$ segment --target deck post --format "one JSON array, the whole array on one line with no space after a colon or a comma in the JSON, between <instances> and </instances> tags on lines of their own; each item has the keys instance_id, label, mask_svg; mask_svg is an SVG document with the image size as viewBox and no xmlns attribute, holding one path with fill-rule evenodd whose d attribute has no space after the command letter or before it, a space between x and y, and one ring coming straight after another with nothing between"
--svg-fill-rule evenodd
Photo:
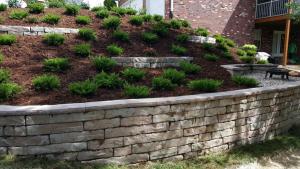
<instances>
[{"instance_id":1,"label":"deck post","mask_svg":"<svg viewBox=\"0 0 300 169\"><path fill-rule=\"evenodd\" d=\"M286 20L285 33L284 47L283 62L283 66L286 66L288 61L288 54L289 42L290 34L291 20L289 19Z\"/></svg>"}]
</instances>

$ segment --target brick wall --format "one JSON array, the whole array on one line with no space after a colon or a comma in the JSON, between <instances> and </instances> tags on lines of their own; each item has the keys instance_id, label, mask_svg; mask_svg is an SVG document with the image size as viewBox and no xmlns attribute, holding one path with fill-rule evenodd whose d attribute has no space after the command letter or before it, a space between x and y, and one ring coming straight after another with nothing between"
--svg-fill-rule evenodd
<instances>
[{"instance_id":1,"label":"brick wall","mask_svg":"<svg viewBox=\"0 0 300 169\"><path fill-rule=\"evenodd\" d=\"M38 155L53 158L84 161L89 162L126 164L152 160L165 160L184 159L207 153L225 151L237 145L262 141L284 132L299 118L300 88L300 82L275 88L260 88L200 95L163 98L86 103L46 106L0 106L0 154L10 154L23 156Z\"/></svg>"}]
</instances>

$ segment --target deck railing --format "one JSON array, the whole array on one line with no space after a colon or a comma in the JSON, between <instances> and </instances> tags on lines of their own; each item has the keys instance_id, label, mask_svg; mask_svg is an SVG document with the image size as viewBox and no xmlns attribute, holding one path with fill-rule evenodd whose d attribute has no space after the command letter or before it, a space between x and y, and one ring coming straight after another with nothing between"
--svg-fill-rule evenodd
<instances>
[{"instance_id":1,"label":"deck railing","mask_svg":"<svg viewBox=\"0 0 300 169\"><path fill-rule=\"evenodd\" d=\"M269 17L278 16L288 14L288 7L287 9L286 4L290 1L288 0L270 0L270 1L262 3L257 3L256 6L256 17L257 19Z\"/></svg>"}]
</instances>

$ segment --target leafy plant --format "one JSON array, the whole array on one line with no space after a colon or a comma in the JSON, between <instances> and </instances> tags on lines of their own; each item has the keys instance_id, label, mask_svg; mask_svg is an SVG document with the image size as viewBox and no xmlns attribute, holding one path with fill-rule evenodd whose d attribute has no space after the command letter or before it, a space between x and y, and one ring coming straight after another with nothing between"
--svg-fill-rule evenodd
<instances>
[{"instance_id":1,"label":"leafy plant","mask_svg":"<svg viewBox=\"0 0 300 169\"><path fill-rule=\"evenodd\" d=\"M153 14L153 17L154 21L159 22L163 20L163 16L155 14L154 16Z\"/></svg>"},{"instance_id":2,"label":"leafy plant","mask_svg":"<svg viewBox=\"0 0 300 169\"><path fill-rule=\"evenodd\" d=\"M229 60L233 58L232 54L228 51L229 52L223 52L222 55L224 58L229 59Z\"/></svg>"},{"instance_id":3,"label":"leafy plant","mask_svg":"<svg viewBox=\"0 0 300 169\"><path fill-rule=\"evenodd\" d=\"M215 38L217 43L224 43L226 40L227 39L223 36L219 34L215 35L214 34L214 38Z\"/></svg>"},{"instance_id":4,"label":"leafy plant","mask_svg":"<svg viewBox=\"0 0 300 169\"><path fill-rule=\"evenodd\" d=\"M136 15L137 13L138 12L134 9L129 7L130 8L125 8L126 10L126 14L131 15Z\"/></svg>"},{"instance_id":5,"label":"leafy plant","mask_svg":"<svg viewBox=\"0 0 300 169\"><path fill-rule=\"evenodd\" d=\"M181 21L176 19L172 19L170 22L170 24L171 28L176 29L180 29L182 26L182 22Z\"/></svg>"},{"instance_id":6,"label":"leafy plant","mask_svg":"<svg viewBox=\"0 0 300 169\"><path fill-rule=\"evenodd\" d=\"M96 85L100 88L107 88L112 89L121 88L123 85L123 80L120 79L119 75L114 73L110 74L104 73L106 72L101 72L101 73L96 75L93 80Z\"/></svg>"},{"instance_id":7,"label":"leafy plant","mask_svg":"<svg viewBox=\"0 0 300 169\"><path fill-rule=\"evenodd\" d=\"M129 97L136 98L141 98L148 97L150 95L151 89L150 89L146 86L139 86L129 85L125 85L124 88L124 94Z\"/></svg>"},{"instance_id":8,"label":"leafy plant","mask_svg":"<svg viewBox=\"0 0 300 169\"><path fill-rule=\"evenodd\" d=\"M109 15L109 11L107 9L104 9L96 11L96 17L103 19L108 17Z\"/></svg>"},{"instance_id":9,"label":"leafy plant","mask_svg":"<svg viewBox=\"0 0 300 169\"><path fill-rule=\"evenodd\" d=\"M177 55L185 55L187 53L187 49L181 46L173 44L171 48L171 52Z\"/></svg>"},{"instance_id":10,"label":"leafy plant","mask_svg":"<svg viewBox=\"0 0 300 169\"><path fill-rule=\"evenodd\" d=\"M197 28L195 31L195 33L197 36L201 36L208 37L209 33L209 31L207 29L203 28Z\"/></svg>"},{"instance_id":11,"label":"leafy plant","mask_svg":"<svg viewBox=\"0 0 300 169\"><path fill-rule=\"evenodd\" d=\"M66 5L65 6L65 14L69 15L73 15L74 16L78 14L80 10L80 6L79 6L75 4L68 4Z\"/></svg>"},{"instance_id":12,"label":"leafy plant","mask_svg":"<svg viewBox=\"0 0 300 169\"><path fill-rule=\"evenodd\" d=\"M186 27L190 27L190 23L186 20L180 20L183 27L188 28Z\"/></svg>"},{"instance_id":13,"label":"leafy plant","mask_svg":"<svg viewBox=\"0 0 300 169\"><path fill-rule=\"evenodd\" d=\"M215 49L215 45L210 43L203 43L202 46L204 49L211 52L212 51Z\"/></svg>"},{"instance_id":14,"label":"leafy plant","mask_svg":"<svg viewBox=\"0 0 300 169\"><path fill-rule=\"evenodd\" d=\"M257 64L269 64L268 60L259 60L258 59ZM0 61L0 63L1 63L1 62Z\"/></svg>"},{"instance_id":15,"label":"leafy plant","mask_svg":"<svg viewBox=\"0 0 300 169\"><path fill-rule=\"evenodd\" d=\"M38 14L44 12L44 8L45 8L43 4L41 3L35 2L37 3L30 3L28 6L30 14L31 13Z\"/></svg>"},{"instance_id":16,"label":"leafy plant","mask_svg":"<svg viewBox=\"0 0 300 169\"><path fill-rule=\"evenodd\" d=\"M76 19L76 23L79 24L86 25L91 23L91 18L88 16L84 16L80 15L82 16L77 16Z\"/></svg>"},{"instance_id":17,"label":"leafy plant","mask_svg":"<svg viewBox=\"0 0 300 169\"><path fill-rule=\"evenodd\" d=\"M0 4L0 13L2 11L6 11L7 9L7 5L5 4Z\"/></svg>"},{"instance_id":18,"label":"leafy plant","mask_svg":"<svg viewBox=\"0 0 300 169\"><path fill-rule=\"evenodd\" d=\"M0 69L0 83L8 82L10 79L10 72L8 70L4 69Z\"/></svg>"},{"instance_id":19,"label":"leafy plant","mask_svg":"<svg viewBox=\"0 0 300 169\"><path fill-rule=\"evenodd\" d=\"M104 0L104 6L108 9L110 9L118 5L116 3L114 0Z\"/></svg>"},{"instance_id":20,"label":"leafy plant","mask_svg":"<svg viewBox=\"0 0 300 169\"><path fill-rule=\"evenodd\" d=\"M147 43L149 44L153 44L158 42L159 40L158 34L157 36L155 33L148 32L144 32L143 34L142 32L142 40Z\"/></svg>"},{"instance_id":21,"label":"leafy plant","mask_svg":"<svg viewBox=\"0 0 300 169\"><path fill-rule=\"evenodd\" d=\"M0 51L0 64L2 64L4 60L5 57L4 56Z\"/></svg>"},{"instance_id":22,"label":"leafy plant","mask_svg":"<svg viewBox=\"0 0 300 169\"><path fill-rule=\"evenodd\" d=\"M48 7L51 8L61 8L65 5L64 1L58 0L48 0Z\"/></svg>"},{"instance_id":23,"label":"leafy plant","mask_svg":"<svg viewBox=\"0 0 300 169\"><path fill-rule=\"evenodd\" d=\"M100 71L106 71L104 72L110 71L117 65L116 61L110 58L103 56L99 56L97 57L93 57L91 60L93 64L99 72Z\"/></svg>"},{"instance_id":24,"label":"leafy plant","mask_svg":"<svg viewBox=\"0 0 300 169\"><path fill-rule=\"evenodd\" d=\"M58 24L59 20L60 20L60 16L55 14L48 14L44 16L42 20L44 22L50 24Z\"/></svg>"},{"instance_id":25,"label":"leafy plant","mask_svg":"<svg viewBox=\"0 0 300 169\"><path fill-rule=\"evenodd\" d=\"M172 83L173 82L169 79L168 79L161 77L156 77L152 79L152 85L153 89L158 90L174 90L177 85Z\"/></svg>"},{"instance_id":26,"label":"leafy plant","mask_svg":"<svg viewBox=\"0 0 300 169\"><path fill-rule=\"evenodd\" d=\"M234 41L230 39L227 38L226 40L226 44L230 47L235 47L236 45Z\"/></svg>"},{"instance_id":27,"label":"leafy plant","mask_svg":"<svg viewBox=\"0 0 300 169\"><path fill-rule=\"evenodd\" d=\"M258 86L259 82L256 79L244 76L236 75L232 77L232 80L237 84L243 86L251 87L255 87Z\"/></svg>"},{"instance_id":28,"label":"leafy plant","mask_svg":"<svg viewBox=\"0 0 300 169\"><path fill-rule=\"evenodd\" d=\"M238 56L246 56L247 54L244 50L240 49L236 49L238 50L236 52Z\"/></svg>"},{"instance_id":29,"label":"leafy plant","mask_svg":"<svg viewBox=\"0 0 300 169\"><path fill-rule=\"evenodd\" d=\"M219 57L214 54L205 54L204 56L204 60L205 58L206 60L215 62L215 61L219 60Z\"/></svg>"},{"instance_id":30,"label":"leafy plant","mask_svg":"<svg viewBox=\"0 0 300 169\"><path fill-rule=\"evenodd\" d=\"M107 29L116 29L120 26L121 22L120 18L115 16L109 16L109 17L104 19L102 25L103 23L103 27Z\"/></svg>"},{"instance_id":31,"label":"leafy plant","mask_svg":"<svg viewBox=\"0 0 300 169\"><path fill-rule=\"evenodd\" d=\"M97 36L96 37L96 33L93 29L87 28L81 28L83 29L79 29L78 35L80 39L82 39L88 41L92 40L96 40Z\"/></svg>"},{"instance_id":32,"label":"leafy plant","mask_svg":"<svg viewBox=\"0 0 300 169\"><path fill-rule=\"evenodd\" d=\"M22 88L17 84L13 83L0 83L0 100L5 100L13 97L17 94L21 92Z\"/></svg>"},{"instance_id":33,"label":"leafy plant","mask_svg":"<svg viewBox=\"0 0 300 169\"><path fill-rule=\"evenodd\" d=\"M89 10L90 8L89 4L84 2L82 2L81 1L80 6L81 9L85 9Z\"/></svg>"},{"instance_id":34,"label":"leafy plant","mask_svg":"<svg viewBox=\"0 0 300 169\"><path fill-rule=\"evenodd\" d=\"M106 8L106 10L108 9L104 6L95 6L97 7L93 7L91 10L91 11L96 12L101 10L105 10Z\"/></svg>"},{"instance_id":35,"label":"leafy plant","mask_svg":"<svg viewBox=\"0 0 300 169\"><path fill-rule=\"evenodd\" d=\"M178 71L176 69L170 68L165 70L164 69L162 76L164 78L171 80L171 82L175 84L179 84L183 83L184 80L186 76L184 72Z\"/></svg>"},{"instance_id":36,"label":"leafy plant","mask_svg":"<svg viewBox=\"0 0 300 169\"><path fill-rule=\"evenodd\" d=\"M180 69L187 74L195 74L201 71L202 70L201 66L194 64L191 63L187 61L181 61L179 65L180 65Z\"/></svg>"},{"instance_id":37,"label":"leafy plant","mask_svg":"<svg viewBox=\"0 0 300 169\"><path fill-rule=\"evenodd\" d=\"M89 44L83 43L85 44L80 44L75 46L74 50L75 54L81 57L88 57L91 53L91 45Z\"/></svg>"},{"instance_id":38,"label":"leafy plant","mask_svg":"<svg viewBox=\"0 0 300 169\"><path fill-rule=\"evenodd\" d=\"M143 17L138 15L133 15L135 16L131 16L129 20L129 23L136 26L141 26L142 25L144 21Z\"/></svg>"},{"instance_id":39,"label":"leafy plant","mask_svg":"<svg viewBox=\"0 0 300 169\"><path fill-rule=\"evenodd\" d=\"M125 42L129 42L129 34L126 32L119 30L117 30L113 32L113 38L115 38L117 40Z\"/></svg>"},{"instance_id":40,"label":"leafy plant","mask_svg":"<svg viewBox=\"0 0 300 169\"><path fill-rule=\"evenodd\" d=\"M218 43L217 46L217 48L224 52L229 52L229 47L226 42L221 42L223 43Z\"/></svg>"},{"instance_id":41,"label":"leafy plant","mask_svg":"<svg viewBox=\"0 0 300 169\"><path fill-rule=\"evenodd\" d=\"M59 57L55 58L45 59L43 63L44 67L44 68L46 71L55 72L62 72L68 69L70 66L69 60L66 58L62 58Z\"/></svg>"},{"instance_id":42,"label":"leafy plant","mask_svg":"<svg viewBox=\"0 0 300 169\"><path fill-rule=\"evenodd\" d=\"M152 15L148 14L143 14L145 15L141 15L144 21L144 22L148 22L152 21L153 18Z\"/></svg>"},{"instance_id":43,"label":"leafy plant","mask_svg":"<svg viewBox=\"0 0 300 169\"><path fill-rule=\"evenodd\" d=\"M127 11L126 12L126 8L120 7L114 7L110 9L110 10L116 14L121 16L125 15Z\"/></svg>"},{"instance_id":44,"label":"leafy plant","mask_svg":"<svg viewBox=\"0 0 300 169\"><path fill-rule=\"evenodd\" d=\"M136 82L142 80L145 76L146 73L142 70L135 68L127 68L121 72L123 77L129 82Z\"/></svg>"},{"instance_id":45,"label":"leafy plant","mask_svg":"<svg viewBox=\"0 0 300 169\"><path fill-rule=\"evenodd\" d=\"M176 41L180 43L187 43L190 38L191 37L187 34L181 34L176 36Z\"/></svg>"},{"instance_id":46,"label":"leafy plant","mask_svg":"<svg viewBox=\"0 0 300 169\"><path fill-rule=\"evenodd\" d=\"M9 18L19 20L21 20L25 18L29 15L27 11L18 10L14 10L10 13Z\"/></svg>"},{"instance_id":47,"label":"leafy plant","mask_svg":"<svg viewBox=\"0 0 300 169\"><path fill-rule=\"evenodd\" d=\"M213 92L217 91L217 89L221 86L223 82L218 80L208 79L202 79L200 80L193 80L188 83L188 87L192 90L208 92Z\"/></svg>"},{"instance_id":48,"label":"leafy plant","mask_svg":"<svg viewBox=\"0 0 300 169\"><path fill-rule=\"evenodd\" d=\"M92 95L96 93L98 87L97 86L93 81L89 80L84 80L86 81L71 83L69 86L69 88L70 92L76 95L83 96L87 96Z\"/></svg>"},{"instance_id":49,"label":"leafy plant","mask_svg":"<svg viewBox=\"0 0 300 169\"><path fill-rule=\"evenodd\" d=\"M122 54L124 50L122 50L124 49L120 47L115 44L110 44L112 45L107 46L106 50L112 55L113 55L117 56Z\"/></svg>"},{"instance_id":50,"label":"leafy plant","mask_svg":"<svg viewBox=\"0 0 300 169\"><path fill-rule=\"evenodd\" d=\"M16 36L11 34L0 34L0 45L11 45L17 41Z\"/></svg>"},{"instance_id":51,"label":"leafy plant","mask_svg":"<svg viewBox=\"0 0 300 169\"><path fill-rule=\"evenodd\" d=\"M63 44L65 40L65 39L64 35L61 34L52 33L44 35L43 39L44 43L45 43L51 46L58 46Z\"/></svg>"},{"instance_id":52,"label":"leafy plant","mask_svg":"<svg viewBox=\"0 0 300 169\"><path fill-rule=\"evenodd\" d=\"M253 64L255 60L255 57L251 56L243 56L239 58L241 59L240 60L244 62L249 64Z\"/></svg>"},{"instance_id":53,"label":"leafy plant","mask_svg":"<svg viewBox=\"0 0 300 169\"><path fill-rule=\"evenodd\" d=\"M39 21L39 19L35 17L27 17L25 20L26 23L38 23Z\"/></svg>"},{"instance_id":54,"label":"leafy plant","mask_svg":"<svg viewBox=\"0 0 300 169\"><path fill-rule=\"evenodd\" d=\"M255 55L257 52L257 47L255 45L249 44L245 44L242 48L247 54L249 56L255 56Z\"/></svg>"},{"instance_id":55,"label":"leafy plant","mask_svg":"<svg viewBox=\"0 0 300 169\"><path fill-rule=\"evenodd\" d=\"M42 91L52 90L56 89L60 87L60 81L59 77L58 77L54 75L49 75L45 74L40 76L35 77L32 81L33 85L36 90L44 90Z\"/></svg>"},{"instance_id":56,"label":"leafy plant","mask_svg":"<svg viewBox=\"0 0 300 169\"><path fill-rule=\"evenodd\" d=\"M159 22L155 24L154 24L152 28L152 31L161 37L165 37L167 36L169 32L169 28L168 25L167 25L163 22Z\"/></svg>"}]
</instances>

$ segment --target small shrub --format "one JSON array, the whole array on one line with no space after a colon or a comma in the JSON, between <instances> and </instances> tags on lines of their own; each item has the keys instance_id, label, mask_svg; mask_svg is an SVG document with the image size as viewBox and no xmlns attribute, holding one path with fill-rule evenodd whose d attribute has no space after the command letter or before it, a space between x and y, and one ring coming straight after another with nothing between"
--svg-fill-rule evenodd
<instances>
[{"instance_id":1,"label":"small shrub","mask_svg":"<svg viewBox=\"0 0 300 169\"><path fill-rule=\"evenodd\" d=\"M129 82L136 82L142 80L145 76L146 73L142 70L135 68L127 68L121 72L123 77Z\"/></svg>"},{"instance_id":2,"label":"small shrub","mask_svg":"<svg viewBox=\"0 0 300 169\"><path fill-rule=\"evenodd\" d=\"M232 54L229 52L223 52L222 55L224 58L229 59L229 60L233 58Z\"/></svg>"},{"instance_id":3,"label":"small shrub","mask_svg":"<svg viewBox=\"0 0 300 169\"><path fill-rule=\"evenodd\" d=\"M17 41L16 36L11 34L0 34L0 45L11 45Z\"/></svg>"},{"instance_id":4,"label":"small shrub","mask_svg":"<svg viewBox=\"0 0 300 169\"><path fill-rule=\"evenodd\" d=\"M129 20L129 23L136 26L141 26L143 24L144 20L142 16L136 15L135 16L131 16Z\"/></svg>"},{"instance_id":5,"label":"small shrub","mask_svg":"<svg viewBox=\"0 0 300 169\"><path fill-rule=\"evenodd\" d=\"M70 92L76 95L83 96L87 96L92 95L96 93L98 87L97 86L94 82L90 80L86 80L86 81L71 83L68 88L69 88Z\"/></svg>"},{"instance_id":6,"label":"small shrub","mask_svg":"<svg viewBox=\"0 0 300 169\"><path fill-rule=\"evenodd\" d=\"M0 51L0 64L2 64L4 60L5 57L4 56Z\"/></svg>"},{"instance_id":7,"label":"small shrub","mask_svg":"<svg viewBox=\"0 0 300 169\"><path fill-rule=\"evenodd\" d=\"M188 34L181 34L177 36L176 37L176 41L180 43L187 43L190 37Z\"/></svg>"},{"instance_id":8,"label":"small shrub","mask_svg":"<svg viewBox=\"0 0 300 169\"><path fill-rule=\"evenodd\" d=\"M152 85L153 89L158 90L174 90L177 85L172 83L172 81L168 79L161 77L156 77L152 79Z\"/></svg>"},{"instance_id":9,"label":"small shrub","mask_svg":"<svg viewBox=\"0 0 300 169\"><path fill-rule=\"evenodd\" d=\"M93 7L91 10L91 11L96 12L102 10L107 10L107 8L102 6L95 6L97 7Z\"/></svg>"},{"instance_id":10,"label":"small shrub","mask_svg":"<svg viewBox=\"0 0 300 169\"><path fill-rule=\"evenodd\" d=\"M120 7L114 7L110 9L111 11L120 16L122 16L126 14L126 8Z\"/></svg>"},{"instance_id":11,"label":"small shrub","mask_svg":"<svg viewBox=\"0 0 300 169\"><path fill-rule=\"evenodd\" d=\"M125 8L126 10L126 14L129 15L136 15L137 13L137 11L135 9L131 8Z\"/></svg>"},{"instance_id":12,"label":"small shrub","mask_svg":"<svg viewBox=\"0 0 300 169\"><path fill-rule=\"evenodd\" d=\"M7 9L7 5L5 4L0 4L0 13L2 11L6 11Z\"/></svg>"},{"instance_id":13,"label":"small shrub","mask_svg":"<svg viewBox=\"0 0 300 169\"><path fill-rule=\"evenodd\" d=\"M226 40L226 44L230 47L235 47L236 45L234 41L230 39L227 38Z\"/></svg>"},{"instance_id":14,"label":"small shrub","mask_svg":"<svg viewBox=\"0 0 300 169\"><path fill-rule=\"evenodd\" d=\"M60 16L55 14L48 14L44 16L42 20L44 22L50 24L54 24L52 25L57 24L58 24L59 20L60 20Z\"/></svg>"},{"instance_id":15,"label":"small shrub","mask_svg":"<svg viewBox=\"0 0 300 169\"><path fill-rule=\"evenodd\" d=\"M79 6L75 4L68 4L66 5L65 6L65 14L69 15L73 15L74 16L78 14L80 10L80 6Z\"/></svg>"},{"instance_id":16,"label":"small shrub","mask_svg":"<svg viewBox=\"0 0 300 169\"><path fill-rule=\"evenodd\" d=\"M169 28L168 27L165 23L161 22L154 24L152 28L152 31L161 37L165 37L167 36L169 32Z\"/></svg>"},{"instance_id":17,"label":"small shrub","mask_svg":"<svg viewBox=\"0 0 300 169\"><path fill-rule=\"evenodd\" d=\"M215 49L215 45L210 43L203 43L202 46L204 49L211 52L212 51Z\"/></svg>"},{"instance_id":18,"label":"small shrub","mask_svg":"<svg viewBox=\"0 0 300 169\"><path fill-rule=\"evenodd\" d=\"M249 87L254 87L258 86L259 83L258 83L256 79L248 77L237 75L236 75L232 77L232 80L238 85Z\"/></svg>"},{"instance_id":19,"label":"small shrub","mask_svg":"<svg viewBox=\"0 0 300 169\"><path fill-rule=\"evenodd\" d=\"M142 33L142 40L147 43L149 44L153 44L158 42L159 40L158 34L157 36L156 34L149 32L146 32Z\"/></svg>"},{"instance_id":20,"label":"small shrub","mask_svg":"<svg viewBox=\"0 0 300 169\"><path fill-rule=\"evenodd\" d=\"M38 2L34 3L30 3L28 6L30 14L31 13L38 14L44 12L44 8L45 8L43 4L41 3L36 3Z\"/></svg>"},{"instance_id":21,"label":"small shrub","mask_svg":"<svg viewBox=\"0 0 300 169\"><path fill-rule=\"evenodd\" d=\"M238 56L246 56L247 54L244 50L240 49L236 49L238 50L236 52Z\"/></svg>"},{"instance_id":22,"label":"small shrub","mask_svg":"<svg viewBox=\"0 0 300 169\"><path fill-rule=\"evenodd\" d=\"M107 18L109 15L109 11L107 9L104 9L96 11L96 17L102 19Z\"/></svg>"},{"instance_id":23,"label":"small shrub","mask_svg":"<svg viewBox=\"0 0 300 169\"><path fill-rule=\"evenodd\" d=\"M55 58L45 59L43 63L44 67L44 68L46 71L55 72L62 72L68 69L70 66L69 60L66 58L60 58L59 57Z\"/></svg>"},{"instance_id":24,"label":"small shrub","mask_svg":"<svg viewBox=\"0 0 300 169\"><path fill-rule=\"evenodd\" d=\"M163 77L167 79L171 80L171 82L175 84L179 84L183 83L183 82L185 78L185 73L180 71L175 70L177 69L172 69L170 68L165 70L164 69L162 76Z\"/></svg>"},{"instance_id":25,"label":"small shrub","mask_svg":"<svg viewBox=\"0 0 300 169\"><path fill-rule=\"evenodd\" d=\"M249 64L253 64L255 60L256 59L252 56L244 56L240 57L240 59L241 61Z\"/></svg>"},{"instance_id":26,"label":"small shrub","mask_svg":"<svg viewBox=\"0 0 300 169\"><path fill-rule=\"evenodd\" d=\"M14 19L21 20L25 18L29 15L27 11L18 10L14 10L10 13L9 18Z\"/></svg>"},{"instance_id":27,"label":"small shrub","mask_svg":"<svg viewBox=\"0 0 300 169\"><path fill-rule=\"evenodd\" d=\"M21 92L21 90L22 90L20 86L14 83L0 83L0 100L5 100L13 97L17 94Z\"/></svg>"},{"instance_id":28,"label":"small shrub","mask_svg":"<svg viewBox=\"0 0 300 169\"><path fill-rule=\"evenodd\" d=\"M218 43L217 46L217 48L221 50L223 52L229 52L229 50L230 50L228 45L224 42L220 43Z\"/></svg>"},{"instance_id":29,"label":"small shrub","mask_svg":"<svg viewBox=\"0 0 300 169\"><path fill-rule=\"evenodd\" d=\"M39 21L39 19L35 17L27 17L25 20L26 23L38 23Z\"/></svg>"},{"instance_id":30,"label":"small shrub","mask_svg":"<svg viewBox=\"0 0 300 169\"><path fill-rule=\"evenodd\" d=\"M163 20L163 16L155 14L154 16L153 14L153 17L154 21L159 22Z\"/></svg>"},{"instance_id":31,"label":"small shrub","mask_svg":"<svg viewBox=\"0 0 300 169\"><path fill-rule=\"evenodd\" d=\"M76 19L76 23L79 24L86 25L91 23L91 18L88 16L77 16Z\"/></svg>"},{"instance_id":32,"label":"small shrub","mask_svg":"<svg viewBox=\"0 0 300 169\"><path fill-rule=\"evenodd\" d=\"M39 76L38 76L33 79L32 81L33 85L36 90L42 90L44 91L56 89L60 87L60 81L59 77L58 77L54 75L45 75L47 74Z\"/></svg>"},{"instance_id":33,"label":"small shrub","mask_svg":"<svg viewBox=\"0 0 300 169\"><path fill-rule=\"evenodd\" d=\"M182 26L182 22L179 20L172 19L170 22L170 24L171 28L176 29L180 29Z\"/></svg>"},{"instance_id":34,"label":"small shrub","mask_svg":"<svg viewBox=\"0 0 300 169\"><path fill-rule=\"evenodd\" d=\"M190 23L186 20L179 20L181 21L181 25L186 28L189 27L190 27Z\"/></svg>"},{"instance_id":35,"label":"small shrub","mask_svg":"<svg viewBox=\"0 0 300 169\"><path fill-rule=\"evenodd\" d=\"M217 43L225 43L226 39L225 37L219 34L215 35L214 34L214 38L215 38Z\"/></svg>"},{"instance_id":36,"label":"small shrub","mask_svg":"<svg viewBox=\"0 0 300 169\"><path fill-rule=\"evenodd\" d=\"M153 48L147 48L143 50L143 53L146 55L144 56L151 57L158 56L158 55L157 51Z\"/></svg>"},{"instance_id":37,"label":"small shrub","mask_svg":"<svg viewBox=\"0 0 300 169\"><path fill-rule=\"evenodd\" d=\"M109 54L116 56L121 55L123 52L124 51L123 48L120 47L114 44L110 44L112 45L107 46L106 50L110 53Z\"/></svg>"},{"instance_id":38,"label":"small shrub","mask_svg":"<svg viewBox=\"0 0 300 169\"><path fill-rule=\"evenodd\" d=\"M103 56L99 56L97 57L93 57L91 60L93 64L99 72L100 71L106 71L104 72L110 71L117 65L116 61L110 58Z\"/></svg>"},{"instance_id":39,"label":"small shrub","mask_svg":"<svg viewBox=\"0 0 300 169\"><path fill-rule=\"evenodd\" d=\"M256 64L269 64L268 60L260 60L256 62L258 63ZM0 61L0 63L1 63L1 62Z\"/></svg>"},{"instance_id":40,"label":"small shrub","mask_svg":"<svg viewBox=\"0 0 300 169\"><path fill-rule=\"evenodd\" d=\"M64 2L65 1L57 0L49 0L48 3L48 7L51 8L61 8L65 5Z\"/></svg>"},{"instance_id":41,"label":"small shrub","mask_svg":"<svg viewBox=\"0 0 300 169\"><path fill-rule=\"evenodd\" d=\"M250 44L246 44L241 48L245 51L252 50L253 51L257 51L257 47L254 45Z\"/></svg>"},{"instance_id":42,"label":"small shrub","mask_svg":"<svg viewBox=\"0 0 300 169\"><path fill-rule=\"evenodd\" d=\"M101 72L101 73L96 75L93 80L95 84L96 84L98 88L105 88L112 89L121 88L123 86L123 82L120 78L118 74L113 74L115 73L110 74L104 73L106 72Z\"/></svg>"},{"instance_id":43,"label":"small shrub","mask_svg":"<svg viewBox=\"0 0 300 169\"><path fill-rule=\"evenodd\" d=\"M148 22L152 21L153 18L152 15L148 14L143 14L145 15L141 15L144 21L144 22Z\"/></svg>"},{"instance_id":44,"label":"small shrub","mask_svg":"<svg viewBox=\"0 0 300 169\"><path fill-rule=\"evenodd\" d=\"M104 6L108 9L110 9L118 5L116 3L114 0L104 0Z\"/></svg>"},{"instance_id":45,"label":"small shrub","mask_svg":"<svg viewBox=\"0 0 300 169\"><path fill-rule=\"evenodd\" d=\"M173 44L171 48L171 52L177 55L185 55L187 53L187 49L181 46L177 45L175 45Z\"/></svg>"},{"instance_id":46,"label":"small shrub","mask_svg":"<svg viewBox=\"0 0 300 169\"><path fill-rule=\"evenodd\" d=\"M192 90L207 92L213 92L217 91L217 89L221 86L223 82L218 80L208 79L203 79L201 80L194 80L189 82L188 87Z\"/></svg>"},{"instance_id":47,"label":"small shrub","mask_svg":"<svg viewBox=\"0 0 300 169\"><path fill-rule=\"evenodd\" d=\"M96 38L96 33L93 29L87 28L81 28L83 29L79 29L78 35L80 39L82 39L88 41L92 40L96 40L97 36Z\"/></svg>"},{"instance_id":48,"label":"small shrub","mask_svg":"<svg viewBox=\"0 0 300 169\"><path fill-rule=\"evenodd\" d=\"M51 46L58 46L63 44L65 40L65 39L64 35L60 34L53 33L49 34L46 34L43 38L44 43L45 43Z\"/></svg>"},{"instance_id":49,"label":"small shrub","mask_svg":"<svg viewBox=\"0 0 300 169\"><path fill-rule=\"evenodd\" d=\"M205 58L206 60L215 62L220 59L219 58L219 57L214 54L205 54L204 56L204 60Z\"/></svg>"},{"instance_id":50,"label":"small shrub","mask_svg":"<svg viewBox=\"0 0 300 169\"><path fill-rule=\"evenodd\" d=\"M102 25L103 23L103 27L107 29L116 29L120 26L121 22L120 18L115 16L109 16L109 17L104 19Z\"/></svg>"},{"instance_id":51,"label":"small shrub","mask_svg":"<svg viewBox=\"0 0 300 169\"><path fill-rule=\"evenodd\" d=\"M88 57L91 53L91 45L89 44L78 44L80 45L76 45L74 49L74 51L77 56L84 57Z\"/></svg>"},{"instance_id":52,"label":"small shrub","mask_svg":"<svg viewBox=\"0 0 300 169\"><path fill-rule=\"evenodd\" d=\"M85 9L89 10L90 8L89 4L85 3L86 2L82 2L80 3L80 7L81 9Z\"/></svg>"},{"instance_id":53,"label":"small shrub","mask_svg":"<svg viewBox=\"0 0 300 169\"><path fill-rule=\"evenodd\" d=\"M194 64L191 63L187 61L181 61L179 65L180 65L180 69L187 74L195 74L201 71L202 67L201 69L201 66Z\"/></svg>"},{"instance_id":54,"label":"small shrub","mask_svg":"<svg viewBox=\"0 0 300 169\"><path fill-rule=\"evenodd\" d=\"M10 72L8 70L4 69L0 69L0 83L8 82L10 79Z\"/></svg>"},{"instance_id":55,"label":"small shrub","mask_svg":"<svg viewBox=\"0 0 300 169\"><path fill-rule=\"evenodd\" d=\"M195 34L198 36L202 36L207 37L209 35L209 31L207 29L203 28L198 28L195 30Z\"/></svg>"},{"instance_id":56,"label":"small shrub","mask_svg":"<svg viewBox=\"0 0 300 169\"><path fill-rule=\"evenodd\" d=\"M125 85L124 90L124 94L129 97L136 98L141 98L148 97L150 95L151 89L150 89L146 86L139 86L129 85Z\"/></svg>"},{"instance_id":57,"label":"small shrub","mask_svg":"<svg viewBox=\"0 0 300 169\"><path fill-rule=\"evenodd\" d=\"M115 32L114 30L113 37L114 38L117 40L124 42L129 42L129 34L126 32L120 30L116 30Z\"/></svg>"}]
</instances>

